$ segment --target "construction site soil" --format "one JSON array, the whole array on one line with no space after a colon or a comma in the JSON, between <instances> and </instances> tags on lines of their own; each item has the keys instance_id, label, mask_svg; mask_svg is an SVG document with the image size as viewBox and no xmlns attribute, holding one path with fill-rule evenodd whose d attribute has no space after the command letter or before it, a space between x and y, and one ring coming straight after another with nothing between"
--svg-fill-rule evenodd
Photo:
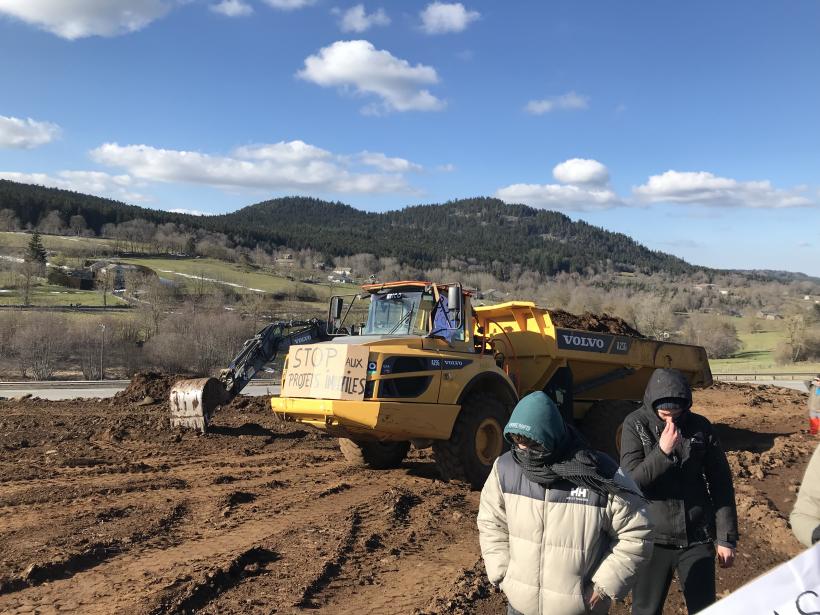
<instances>
[{"instance_id":1,"label":"construction site soil","mask_svg":"<svg viewBox=\"0 0 820 615\"><path fill-rule=\"evenodd\" d=\"M38 400L0 401L0 613L166 614L199 612L213 614L264 613L458 613L495 614L504 612L503 597L489 586L483 573L475 523L479 494L457 484L441 482L428 451L413 451L399 470L373 471L346 465L334 440L313 429L275 419L265 398L240 397L218 413L208 436L169 430L165 396L172 379L157 375L133 382L128 392L114 399L55 402ZM695 394L695 407L715 422L735 473L742 539L735 568L718 571L719 592L724 595L800 551L786 523L804 467L816 441L805 432L805 398L785 389L723 384ZM680 593L673 588L665 613L683 613ZM151 405L136 405L147 397L164 401ZM618 604L613 613L628 613L628 605Z\"/></svg>"}]
</instances>

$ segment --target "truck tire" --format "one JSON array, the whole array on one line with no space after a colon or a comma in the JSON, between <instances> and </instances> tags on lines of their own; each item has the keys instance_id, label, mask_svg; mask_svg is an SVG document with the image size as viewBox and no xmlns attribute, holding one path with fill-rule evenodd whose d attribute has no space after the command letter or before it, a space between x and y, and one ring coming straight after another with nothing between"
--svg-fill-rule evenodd
<instances>
[{"instance_id":1,"label":"truck tire","mask_svg":"<svg viewBox=\"0 0 820 615\"><path fill-rule=\"evenodd\" d=\"M602 400L594 403L577 425L582 434L586 437L593 449L599 450L611 456L618 463L620 455L620 440L622 424L627 415L634 411L640 404L636 402L624 400Z\"/></svg>"},{"instance_id":2,"label":"truck tire","mask_svg":"<svg viewBox=\"0 0 820 615\"><path fill-rule=\"evenodd\" d=\"M467 397L455 422L450 439L434 441L432 448L438 469L443 479L448 481L453 480L468 482L473 489L481 489L489 474L496 458L510 447L503 436L503 430L509 417L509 410L500 399L491 393L477 392Z\"/></svg>"},{"instance_id":3,"label":"truck tire","mask_svg":"<svg viewBox=\"0 0 820 615\"><path fill-rule=\"evenodd\" d=\"M339 438L339 446L344 457L351 465L364 466L373 469L389 469L399 467L409 451L410 442L392 442L358 441L345 438Z\"/></svg>"}]
</instances>

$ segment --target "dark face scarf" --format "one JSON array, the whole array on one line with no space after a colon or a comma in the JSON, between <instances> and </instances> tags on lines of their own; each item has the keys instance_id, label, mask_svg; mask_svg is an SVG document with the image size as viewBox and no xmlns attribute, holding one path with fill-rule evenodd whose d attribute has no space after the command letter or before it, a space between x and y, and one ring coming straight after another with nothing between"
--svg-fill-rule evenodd
<instances>
[{"instance_id":1,"label":"dark face scarf","mask_svg":"<svg viewBox=\"0 0 820 615\"><path fill-rule=\"evenodd\" d=\"M585 487L602 494L622 495L626 494L641 495L617 483L614 479L618 466L614 462L603 464L600 458L590 449L581 435L573 427L568 426L568 436L561 449L553 452L536 449L522 449L514 444L512 450L513 459L520 465L528 479L547 488L559 480L566 480L579 487Z\"/></svg>"}]
</instances>

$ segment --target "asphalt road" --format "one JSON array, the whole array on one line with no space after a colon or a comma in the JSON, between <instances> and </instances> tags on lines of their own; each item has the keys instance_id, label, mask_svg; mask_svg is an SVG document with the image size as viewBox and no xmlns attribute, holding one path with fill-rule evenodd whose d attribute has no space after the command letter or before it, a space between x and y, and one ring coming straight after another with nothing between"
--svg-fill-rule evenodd
<instances>
[{"instance_id":1,"label":"asphalt road","mask_svg":"<svg viewBox=\"0 0 820 615\"><path fill-rule=\"evenodd\" d=\"M44 399L53 400L64 400L82 398L107 398L113 396L127 386L127 381L59 383L61 382L0 383L0 398L13 398L28 394ZM262 384L256 384L247 386L242 394L254 396L277 396L280 392L280 386L272 381L267 381ZM797 380L763 380L759 379L732 379L732 381L778 386L808 392L804 382Z\"/></svg>"},{"instance_id":2,"label":"asphalt road","mask_svg":"<svg viewBox=\"0 0 820 615\"><path fill-rule=\"evenodd\" d=\"M13 398L29 394L36 397L49 400L65 400L81 398L105 398L112 397L127 386L127 382L114 381L118 384L97 383L93 384L89 383L61 386L55 383L0 383L0 398ZM254 396L275 396L279 394L280 386L271 384L248 385L242 394Z\"/></svg>"}]
</instances>

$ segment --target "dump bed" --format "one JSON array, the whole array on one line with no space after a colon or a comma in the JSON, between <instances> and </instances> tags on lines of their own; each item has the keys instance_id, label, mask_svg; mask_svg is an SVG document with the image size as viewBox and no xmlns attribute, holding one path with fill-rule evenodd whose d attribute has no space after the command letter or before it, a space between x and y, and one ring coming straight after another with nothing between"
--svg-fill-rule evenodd
<instances>
[{"instance_id":1,"label":"dump bed","mask_svg":"<svg viewBox=\"0 0 820 615\"><path fill-rule=\"evenodd\" d=\"M672 343L610 333L603 333L558 327L553 324L549 311L530 302L509 302L490 306L475 307L476 337L486 341L485 351L504 354L506 368L521 394L543 389L556 370L565 366L571 368L575 400L623 399L640 400L654 368L676 368L685 373L693 387L711 386L712 377L705 349L699 346Z\"/></svg>"}]
</instances>

